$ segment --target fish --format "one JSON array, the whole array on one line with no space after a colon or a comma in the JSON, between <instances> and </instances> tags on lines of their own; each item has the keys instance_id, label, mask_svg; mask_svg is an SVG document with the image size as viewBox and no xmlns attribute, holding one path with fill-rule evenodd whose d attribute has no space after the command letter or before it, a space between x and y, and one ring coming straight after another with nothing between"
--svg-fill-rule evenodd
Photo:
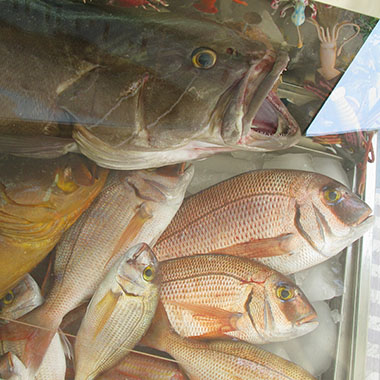
<instances>
[{"instance_id":1,"label":"fish","mask_svg":"<svg viewBox=\"0 0 380 380\"><path fill-rule=\"evenodd\" d=\"M159 261L180 257L206 253L220 253L240 256L254 259L286 275L305 269L322 262L335 255L361 237L373 224L374 219L371 208L355 194L342 184L326 176L317 173L294 170L282 170L272 169L247 172L210 187L185 199L182 206L156 244L154 250Z\"/></svg>"},{"instance_id":2,"label":"fish","mask_svg":"<svg viewBox=\"0 0 380 380\"><path fill-rule=\"evenodd\" d=\"M137 9L102 8L98 6L67 1L63 7L61 0L37 0L29 2L1 0L0 53L2 57L0 64L0 103L1 107L0 128L0 152L41 157L59 155L69 152L80 152L102 167L127 170L151 168L202 158L221 151L232 151L237 149L267 151L283 149L295 144L300 136L299 127L277 95L271 90L290 59L286 52L269 49L260 41L253 40L221 23L194 15L186 16L172 12L147 12ZM26 66L13 62L29 62Z\"/></svg>"},{"instance_id":3,"label":"fish","mask_svg":"<svg viewBox=\"0 0 380 380\"><path fill-rule=\"evenodd\" d=\"M186 378L175 363L169 361L147 356L142 354L133 353L129 353L117 366L101 375L96 380L186 380Z\"/></svg>"},{"instance_id":4,"label":"fish","mask_svg":"<svg viewBox=\"0 0 380 380\"><path fill-rule=\"evenodd\" d=\"M18 285L1 300L2 306L0 314L0 321L8 324L8 321L17 319L31 311L43 303L43 298L37 284L31 276L27 275ZM34 380L65 380L66 364L65 354L68 350L66 341L57 333L53 338ZM0 364L0 378L18 379L22 380L28 377L27 370L16 354L20 354L22 349L22 345L12 346L12 353L9 353L6 340L0 343L0 354L2 358L2 364Z\"/></svg>"},{"instance_id":5,"label":"fish","mask_svg":"<svg viewBox=\"0 0 380 380\"><path fill-rule=\"evenodd\" d=\"M138 343L147 330L153 318L159 298L160 278L159 264L148 245L141 243L129 249L114 265L109 271L93 295L77 335L75 346L75 380L91 380L115 365Z\"/></svg>"},{"instance_id":6,"label":"fish","mask_svg":"<svg viewBox=\"0 0 380 380\"><path fill-rule=\"evenodd\" d=\"M309 333L318 326L317 315L314 309L298 286L281 274L260 263L250 259L227 255L205 254L169 260L161 262L162 266L162 277L161 300L173 329L180 335L186 337L204 337L208 338L223 337L235 338L254 344L260 344L291 339Z\"/></svg>"},{"instance_id":7,"label":"fish","mask_svg":"<svg viewBox=\"0 0 380 380\"><path fill-rule=\"evenodd\" d=\"M17 319L21 317L42 304L44 300L37 284L31 275L27 274L14 288L3 296L0 300L0 324L7 323L9 319Z\"/></svg>"},{"instance_id":8,"label":"fish","mask_svg":"<svg viewBox=\"0 0 380 380\"><path fill-rule=\"evenodd\" d=\"M179 364L181 368L188 376L190 380L199 380L203 379L212 380L250 380L254 379L267 380L316 380L311 374L299 366L248 343L236 341L202 341L181 337L170 328L163 306L159 304L158 311L146 336L142 339L142 344L169 353Z\"/></svg>"},{"instance_id":9,"label":"fish","mask_svg":"<svg viewBox=\"0 0 380 380\"><path fill-rule=\"evenodd\" d=\"M0 328L0 340L7 341L9 346L23 344L23 349L20 358L27 368L30 379L36 373L50 341L60 325L64 316L91 297L108 271L128 248L143 242L152 245L167 226L181 204L188 184L193 174L193 167L180 164L161 168L136 171L112 171L99 195L73 226L65 233L56 247L56 256L53 270L54 282L51 291L47 294L45 303L19 320L32 326L22 326L18 323L10 323Z\"/></svg>"},{"instance_id":10,"label":"fish","mask_svg":"<svg viewBox=\"0 0 380 380\"><path fill-rule=\"evenodd\" d=\"M89 206L104 185L109 170L100 168L83 156L75 155L67 155L56 159L47 160L2 156L0 162L0 260L2 264L0 268L0 297L4 296L11 289L28 273L42 261L53 248L64 233Z\"/></svg>"}]
</instances>

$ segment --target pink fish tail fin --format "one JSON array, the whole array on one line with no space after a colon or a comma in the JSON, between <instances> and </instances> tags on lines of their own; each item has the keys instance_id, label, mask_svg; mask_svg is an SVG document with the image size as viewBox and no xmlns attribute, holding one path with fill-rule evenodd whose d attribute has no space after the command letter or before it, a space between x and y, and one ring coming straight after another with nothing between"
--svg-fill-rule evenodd
<instances>
[{"instance_id":1,"label":"pink fish tail fin","mask_svg":"<svg viewBox=\"0 0 380 380\"><path fill-rule=\"evenodd\" d=\"M50 343L56 332L60 321L55 321L46 314L44 308L39 308L17 320L13 321L5 325L0 327L0 339L6 347L7 351L13 352L17 352L16 347L20 347L20 341L24 342L20 358L21 360L31 375L34 375L37 371L50 344Z\"/></svg>"}]
</instances>

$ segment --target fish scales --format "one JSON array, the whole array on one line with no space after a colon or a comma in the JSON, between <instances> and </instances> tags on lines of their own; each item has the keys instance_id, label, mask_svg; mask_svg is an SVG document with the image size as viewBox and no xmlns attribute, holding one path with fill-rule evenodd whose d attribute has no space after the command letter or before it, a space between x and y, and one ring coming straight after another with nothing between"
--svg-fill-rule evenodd
<instances>
[{"instance_id":1,"label":"fish scales","mask_svg":"<svg viewBox=\"0 0 380 380\"><path fill-rule=\"evenodd\" d=\"M50 337L59 326L65 314L92 296L107 271L127 248L141 242L153 243L165 228L181 204L187 186L194 172L191 166L184 170L182 164L168 167L151 170L133 171L115 171L111 173L105 186L94 202L63 237L57 246L54 270L55 279L54 284L43 305L24 317L23 321L30 324L48 328ZM0 338L5 340L16 333L23 343L32 335L34 351L23 351L22 361L26 364L30 373L34 374L42 359L45 347L41 344L41 340L47 344L47 332L14 324L9 324L0 330Z\"/></svg>"},{"instance_id":2,"label":"fish scales","mask_svg":"<svg viewBox=\"0 0 380 380\"><path fill-rule=\"evenodd\" d=\"M129 352L141 338L148 328L155 312L159 297L159 265L152 251L146 244L142 243L130 248L115 264L107 274L97 289L89 305L77 335L75 346L75 380L92 380L99 374L111 368L125 356L129 354Z\"/></svg>"},{"instance_id":3,"label":"fish scales","mask_svg":"<svg viewBox=\"0 0 380 380\"><path fill-rule=\"evenodd\" d=\"M259 260L263 263L285 274L293 273L319 263L337 253L357 239L372 225L373 219L370 208L346 187L328 177L315 173L293 170L259 170L240 175L213 186L185 199L184 203L156 244L154 248L159 260L204 253L221 253L245 256ZM338 198L333 201L326 200L329 194L335 194Z\"/></svg>"},{"instance_id":4,"label":"fish scales","mask_svg":"<svg viewBox=\"0 0 380 380\"><path fill-rule=\"evenodd\" d=\"M257 344L284 340L305 334L317 327L316 313L299 288L283 275L260 263L246 258L219 254L205 254L174 259L161 262L162 274L161 301L165 309L172 327L182 336L191 337L213 337L228 336ZM285 290L286 297L282 297L281 291Z\"/></svg>"},{"instance_id":5,"label":"fish scales","mask_svg":"<svg viewBox=\"0 0 380 380\"><path fill-rule=\"evenodd\" d=\"M181 337L170 329L166 315L160 306L147 335L143 339L143 344L168 353L177 360L181 367L191 380L250 380L254 379L267 380L316 380L312 375L297 365L252 345L243 342L229 341L200 341Z\"/></svg>"},{"instance_id":6,"label":"fish scales","mask_svg":"<svg viewBox=\"0 0 380 380\"><path fill-rule=\"evenodd\" d=\"M185 380L184 376L181 372L176 364L172 362L151 357L142 354L130 353L115 367L109 371L98 377L98 380L141 380Z\"/></svg>"}]
</instances>

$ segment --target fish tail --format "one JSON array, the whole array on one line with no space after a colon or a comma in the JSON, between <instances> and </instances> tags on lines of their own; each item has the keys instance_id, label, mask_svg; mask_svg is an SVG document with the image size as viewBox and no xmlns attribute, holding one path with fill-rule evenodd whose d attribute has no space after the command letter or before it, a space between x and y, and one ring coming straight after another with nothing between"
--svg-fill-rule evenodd
<instances>
[{"instance_id":1,"label":"fish tail","mask_svg":"<svg viewBox=\"0 0 380 380\"><path fill-rule=\"evenodd\" d=\"M28 314L18 320L14 320L0 327L0 339L8 352L19 352L21 347L20 359L27 369L28 376L31 378L35 375L54 336L59 326L60 321L56 321L47 314L42 306Z\"/></svg>"}]
</instances>

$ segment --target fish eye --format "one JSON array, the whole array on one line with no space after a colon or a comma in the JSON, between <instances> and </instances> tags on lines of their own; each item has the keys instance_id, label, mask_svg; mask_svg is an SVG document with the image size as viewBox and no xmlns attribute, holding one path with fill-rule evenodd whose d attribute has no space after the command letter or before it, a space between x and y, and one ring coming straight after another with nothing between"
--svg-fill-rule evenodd
<instances>
[{"instance_id":1,"label":"fish eye","mask_svg":"<svg viewBox=\"0 0 380 380\"><path fill-rule=\"evenodd\" d=\"M14 299L14 293L11 291L9 291L2 299L3 303L6 305L12 303Z\"/></svg>"},{"instance_id":2,"label":"fish eye","mask_svg":"<svg viewBox=\"0 0 380 380\"><path fill-rule=\"evenodd\" d=\"M327 188L329 189L325 189L323 194L326 201L332 204L334 204L338 202L341 198L342 197L342 193L339 191L335 189Z\"/></svg>"},{"instance_id":3,"label":"fish eye","mask_svg":"<svg viewBox=\"0 0 380 380\"><path fill-rule=\"evenodd\" d=\"M208 48L198 48L193 51L192 56L192 63L194 67L202 69L209 69L213 67L215 65L217 57L215 52L212 50Z\"/></svg>"},{"instance_id":4,"label":"fish eye","mask_svg":"<svg viewBox=\"0 0 380 380\"><path fill-rule=\"evenodd\" d=\"M293 298L293 291L289 288L286 286L278 286L276 292L278 298L284 301L291 300L289 299Z\"/></svg>"},{"instance_id":5,"label":"fish eye","mask_svg":"<svg viewBox=\"0 0 380 380\"><path fill-rule=\"evenodd\" d=\"M143 276L144 280L149 282L153 280L155 272L153 267L149 265L145 269L144 267Z\"/></svg>"}]
</instances>

